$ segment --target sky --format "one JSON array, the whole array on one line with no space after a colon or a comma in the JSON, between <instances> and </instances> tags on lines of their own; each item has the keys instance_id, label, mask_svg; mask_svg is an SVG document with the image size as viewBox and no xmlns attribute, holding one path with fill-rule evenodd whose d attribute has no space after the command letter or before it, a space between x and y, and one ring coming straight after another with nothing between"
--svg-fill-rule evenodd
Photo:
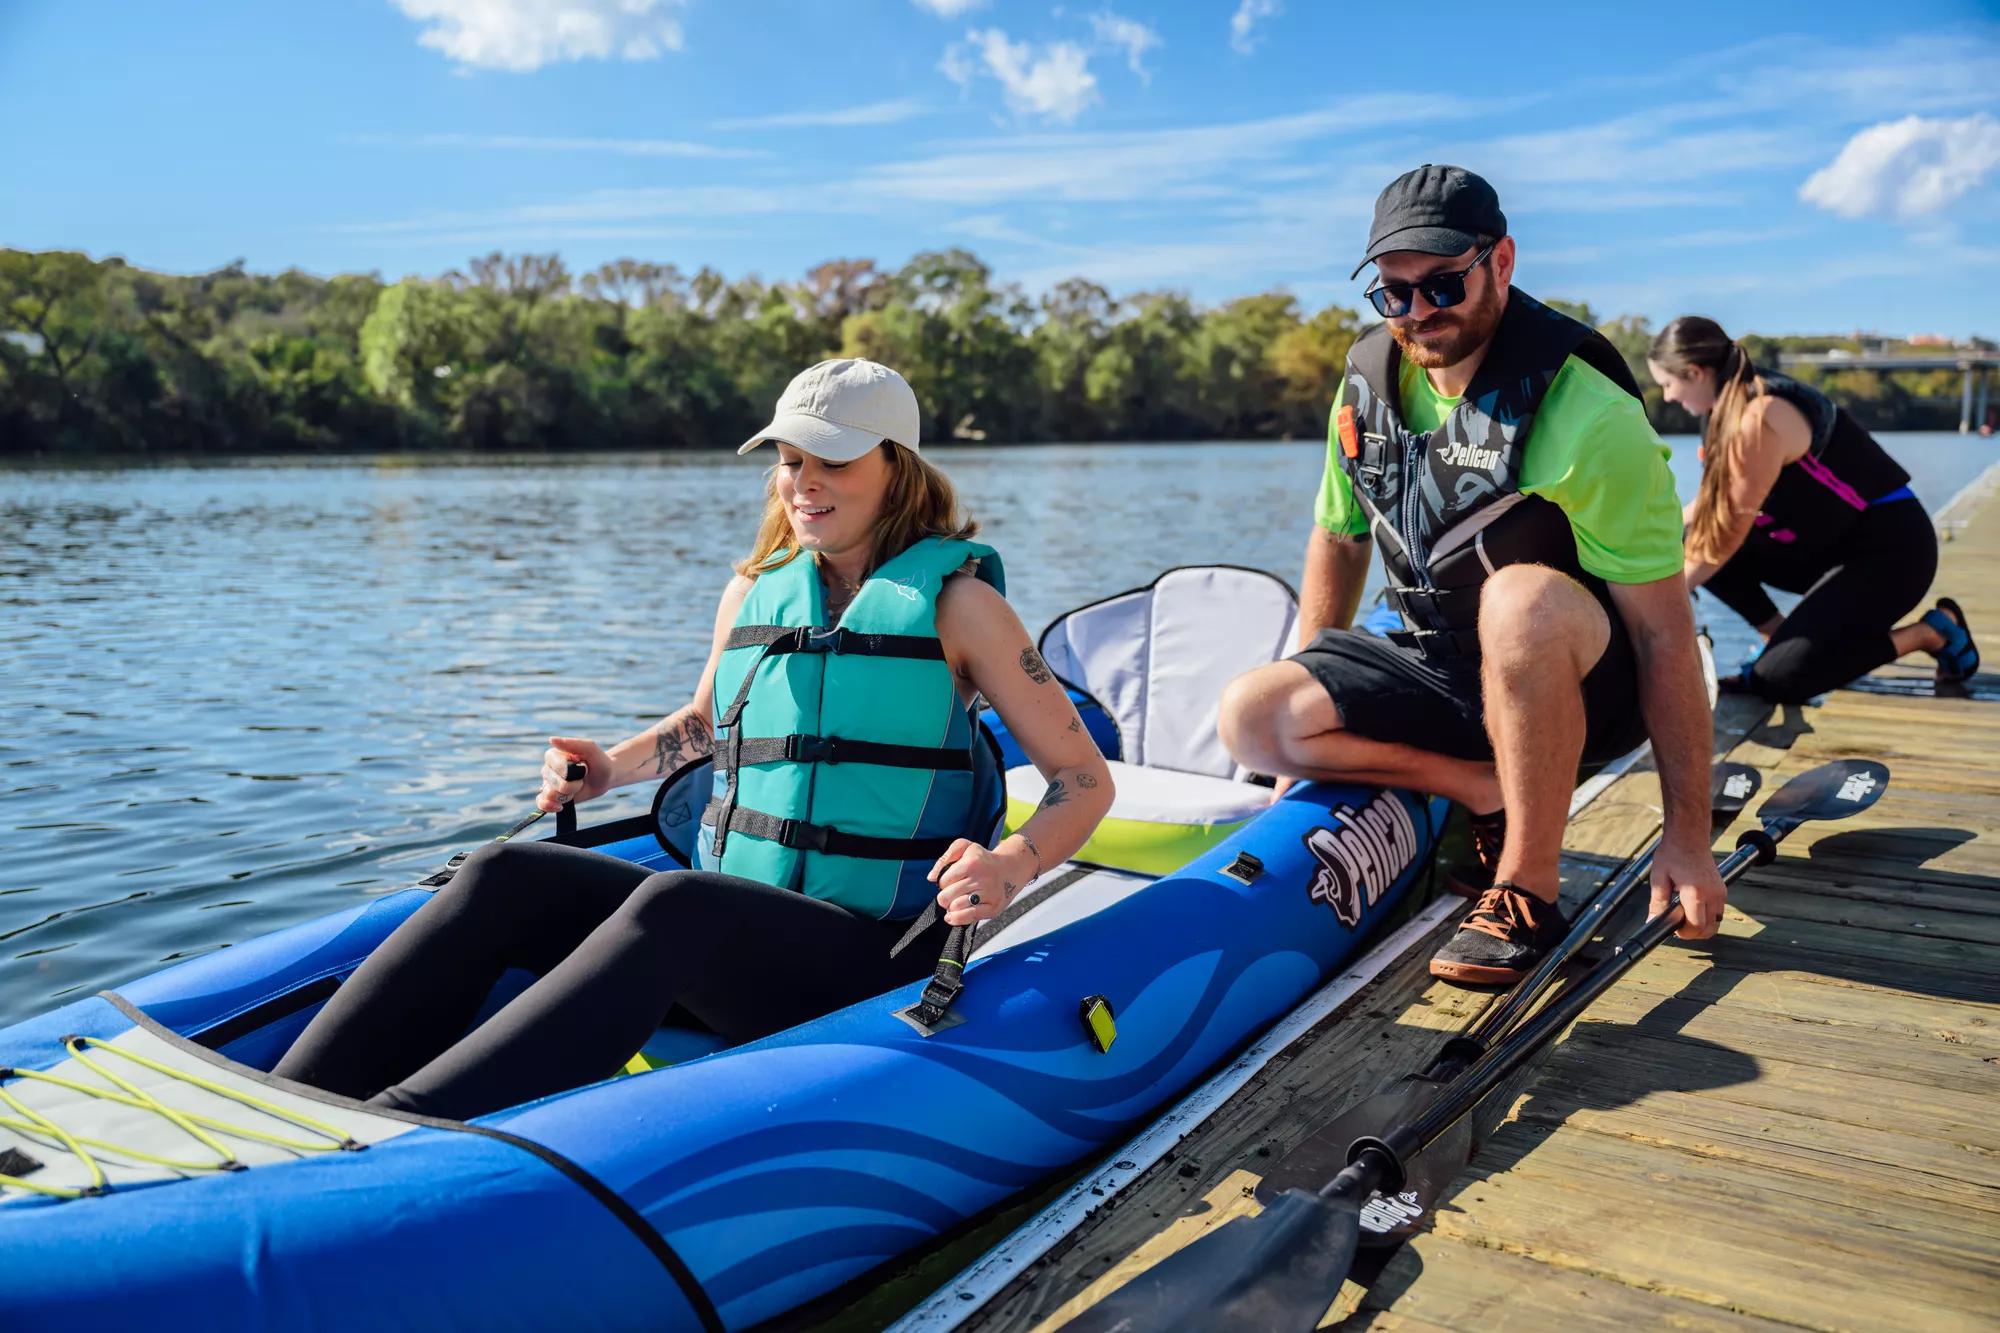
<instances>
[{"instance_id":1,"label":"sky","mask_svg":"<svg viewBox=\"0 0 2000 1333\"><path fill-rule=\"evenodd\" d=\"M866 257L892 268L922 250L964 245L1032 294L1079 275L1120 293L1173 287L1207 303L1281 287L1307 307L1360 304L1367 277L1349 280L1379 189L1422 161L1460 163L1495 183L1519 248L1518 284L1539 296L1587 301L1600 315L1709 313L1733 331L2000 334L2000 0L1364 5L1345 0L1111 0L1108 5L976 0L270 0L0 0L0 246L73 249L179 273L245 260L252 269L437 275L489 250L557 252L578 272L621 255L780 281L829 258Z\"/></svg>"}]
</instances>

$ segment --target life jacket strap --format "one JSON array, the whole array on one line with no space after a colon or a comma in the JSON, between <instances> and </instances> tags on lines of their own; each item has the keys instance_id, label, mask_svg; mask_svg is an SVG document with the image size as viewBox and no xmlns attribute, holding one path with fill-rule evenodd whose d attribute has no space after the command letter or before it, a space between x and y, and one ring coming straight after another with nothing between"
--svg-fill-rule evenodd
<instances>
[{"instance_id":1,"label":"life jacket strap","mask_svg":"<svg viewBox=\"0 0 2000 1333\"><path fill-rule=\"evenodd\" d=\"M1416 651L1428 659L1448 660L1477 658L1479 651L1479 643L1476 629L1433 630L1419 628L1389 630L1385 637L1398 646Z\"/></svg>"},{"instance_id":2,"label":"life jacket strap","mask_svg":"<svg viewBox=\"0 0 2000 1333\"><path fill-rule=\"evenodd\" d=\"M725 650L749 647L764 647L766 656L803 652L929 660L945 660L942 642L933 636L864 633L841 627L757 625L740 625L731 629L724 643Z\"/></svg>"},{"instance_id":3,"label":"life jacket strap","mask_svg":"<svg viewBox=\"0 0 2000 1333\"><path fill-rule=\"evenodd\" d=\"M969 748L921 747L795 733L789 736L744 738L739 745L732 746L727 760L734 764L757 764L779 762L838 764L853 763L937 771L972 771L973 755Z\"/></svg>"},{"instance_id":4,"label":"life jacket strap","mask_svg":"<svg viewBox=\"0 0 2000 1333\"><path fill-rule=\"evenodd\" d=\"M800 851L811 851L863 859L905 861L938 858L956 841L956 837L890 838L853 834L829 826L796 819L781 819L770 814L736 805L732 798L717 798L704 810L703 823L713 826L718 842L726 832L744 833Z\"/></svg>"}]
</instances>

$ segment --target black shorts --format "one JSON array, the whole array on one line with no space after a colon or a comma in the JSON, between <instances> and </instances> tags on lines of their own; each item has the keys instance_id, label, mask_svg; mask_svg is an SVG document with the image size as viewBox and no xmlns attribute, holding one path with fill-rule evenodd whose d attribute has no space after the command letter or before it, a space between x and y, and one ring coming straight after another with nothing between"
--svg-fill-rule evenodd
<instances>
[{"instance_id":1,"label":"black shorts","mask_svg":"<svg viewBox=\"0 0 2000 1333\"><path fill-rule=\"evenodd\" d=\"M1492 760L1493 750L1484 724L1480 672L1475 659L1435 660L1362 631L1322 630L1308 647L1290 659L1304 667L1334 700L1348 732L1371 739L1409 745L1429 752L1476 760ZM1635 650L1617 613L1607 608L1612 630L1605 651L1583 681L1586 736L1582 763L1600 765L1633 749L1647 738L1640 707Z\"/></svg>"}]
</instances>

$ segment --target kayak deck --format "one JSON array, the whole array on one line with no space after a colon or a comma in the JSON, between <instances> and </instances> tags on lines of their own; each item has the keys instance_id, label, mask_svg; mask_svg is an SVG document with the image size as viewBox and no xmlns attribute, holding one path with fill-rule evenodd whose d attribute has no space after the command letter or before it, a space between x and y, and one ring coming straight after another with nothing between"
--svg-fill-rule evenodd
<instances>
[{"instance_id":1,"label":"kayak deck","mask_svg":"<svg viewBox=\"0 0 2000 1333\"><path fill-rule=\"evenodd\" d=\"M1928 697L1928 671L1910 665L1776 718L1740 699L1718 712L1717 749L1764 770L1767 789L1828 758L1877 753L1896 764L1897 788L1854 824L1802 831L1775 863L1740 884L1715 942L1660 948L1603 998L1539 1064L1486 1103L1475 1126L1481 1146L1426 1230L1335 1303L1352 1327L1553 1327L1989 1327L2000 1244L2000 958L2000 719L1990 671L1964 699ZM1425 964L1449 923L1419 942L1362 993L1220 1109L1168 1157L958 1326L983 1330L1053 1328L1207 1229L1258 1206L1251 1193L1265 1170L1319 1123L1430 1056L1491 997L1430 982ZM1572 904L1657 828L1657 781L1646 765L1612 783L1571 825L1565 899ZM1991 484L1957 514L1938 583L1964 601L1974 625L2000 626L2000 500Z\"/></svg>"}]
</instances>

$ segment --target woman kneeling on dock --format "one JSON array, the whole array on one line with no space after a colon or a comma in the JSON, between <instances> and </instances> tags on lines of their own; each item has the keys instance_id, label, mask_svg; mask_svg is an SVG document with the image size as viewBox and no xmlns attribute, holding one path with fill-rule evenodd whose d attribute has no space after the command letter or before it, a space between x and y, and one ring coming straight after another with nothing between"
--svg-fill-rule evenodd
<instances>
[{"instance_id":1,"label":"woman kneeling on dock","mask_svg":"<svg viewBox=\"0 0 2000 1333\"><path fill-rule=\"evenodd\" d=\"M398 1109L461 1120L611 1076L672 1012L737 1043L764 1036L929 975L951 926L996 917L1023 886L1082 846L1113 798L1108 767L1003 595L999 556L976 542L947 479L918 455L920 409L901 375L865 359L816 364L791 382L771 423L738 452L772 441L778 453L755 546L721 595L710 656L690 703L608 751L588 739L554 738L545 756L538 807L547 811L714 756L717 792L701 827L699 869L658 873L603 854L544 843L489 843L344 982L276 1067L279 1076ZM973 714L981 695L995 706L1050 786L1039 810L1016 832L989 849L1004 795ZM491 990L509 968L525 968L539 979L468 1034ZM934 897L943 916L892 958L890 950Z\"/></svg>"},{"instance_id":2,"label":"woman kneeling on dock","mask_svg":"<svg viewBox=\"0 0 2000 1333\"><path fill-rule=\"evenodd\" d=\"M1908 625L1896 623L1920 602L1936 573L1938 543L1928 515L1908 485L1909 475L1852 417L1816 389L1753 364L1743 348L1709 318L1684 315L1663 328L1649 351L1649 369L1669 401L1706 418L1700 491L1687 510L1685 576L1690 589L1705 587L1762 633L1767 645L1726 686L1778 703L1801 703L1914 651L1935 656L1939 681L1964 681L1977 670L1979 658L1961 608L1948 597ZM1764 586L1806 594L1791 614L1781 617Z\"/></svg>"}]
</instances>

